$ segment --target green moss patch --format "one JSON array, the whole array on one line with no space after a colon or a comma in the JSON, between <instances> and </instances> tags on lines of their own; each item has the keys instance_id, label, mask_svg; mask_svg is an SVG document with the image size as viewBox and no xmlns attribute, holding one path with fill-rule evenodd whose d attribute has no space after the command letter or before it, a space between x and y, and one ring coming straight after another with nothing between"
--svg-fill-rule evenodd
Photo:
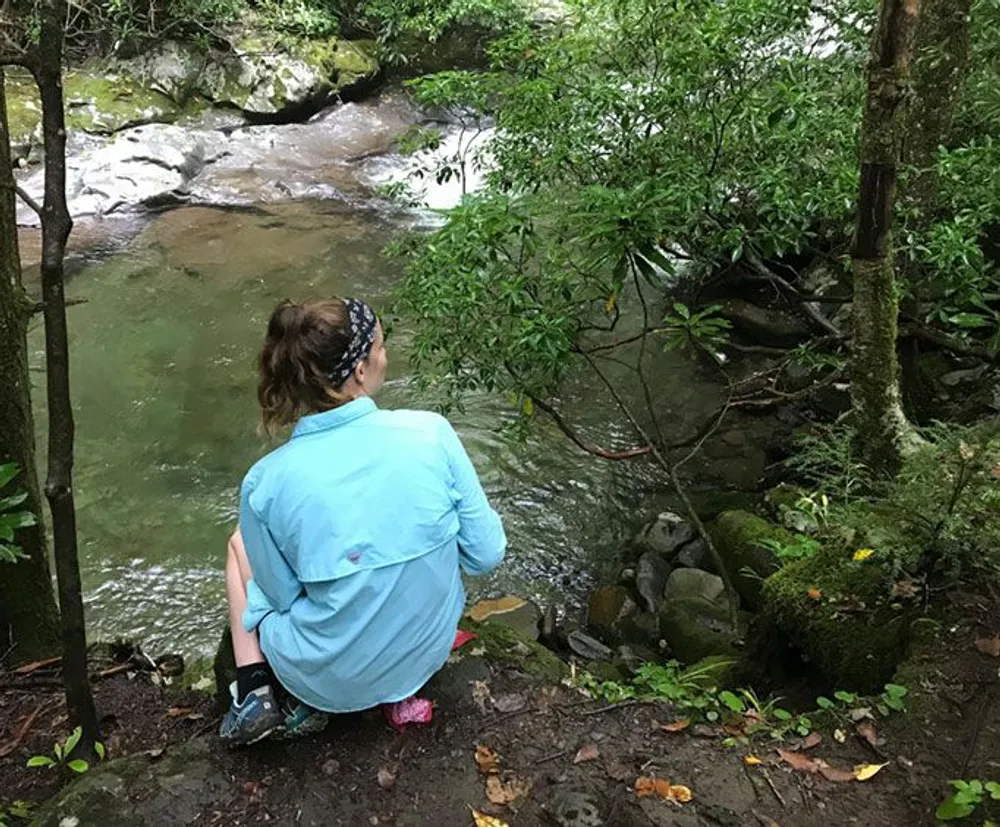
<instances>
[{"instance_id":1,"label":"green moss patch","mask_svg":"<svg viewBox=\"0 0 1000 827\"><path fill-rule=\"evenodd\" d=\"M723 512L708 526L708 530L738 593L747 607L751 609L759 608L761 601L761 581L778 570L780 563L774 553L762 545L765 540L789 545L793 540L792 535L787 531L750 512L736 510Z\"/></svg>"}]
</instances>

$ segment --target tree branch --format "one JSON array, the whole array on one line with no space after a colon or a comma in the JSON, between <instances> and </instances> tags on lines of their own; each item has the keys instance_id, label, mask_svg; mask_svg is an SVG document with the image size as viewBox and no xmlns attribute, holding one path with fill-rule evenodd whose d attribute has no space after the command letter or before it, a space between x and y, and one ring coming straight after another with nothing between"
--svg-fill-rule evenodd
<instances>
[{"instance_id":1,"label":"tree branch","mask_svg":"<svg viewBox=\"0 0 1000 827\"><path fill-rule=\"evenodd\" d=\"M15 183L14 186L15 192L27 206L41 218L42 216L42 206L26 192L19 184Z\"/></svg>"},{"instance_id":2,"label":"tree branch","mask_svg":"<svg viewBox=\"0 0 1000 827\"><path fill-rule=\"evenodd\" d=\"M801 299L802 295L799 290L768 267L753 250L748 248L743 256L744 260L755 273L777 286L797 299ZM835 338L843 338L843 333L808 301L802 301L801 306L803 311L816 326Z\"/></svg>"},{"instance_id":3,"label":"tree branch","mask_svg":"<svg viewBox=\"0 0 1000 827\"><path fill-rule=\"evenodd\" d=\"M550 417L562 433L580 448L588 453L603 459L619 461L649 455L651 451L651 446L640 446L622 451L613 451L607 450L588 442L581 437L551 405L535 397L531 396L534 405Z\"/></svg>"}]
</instances>

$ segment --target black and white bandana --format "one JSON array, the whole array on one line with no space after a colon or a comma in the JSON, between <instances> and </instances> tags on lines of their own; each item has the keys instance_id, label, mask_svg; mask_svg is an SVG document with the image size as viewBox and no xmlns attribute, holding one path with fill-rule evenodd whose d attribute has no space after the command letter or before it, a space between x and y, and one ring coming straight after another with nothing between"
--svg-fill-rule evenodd
<instances>
[{"instance_id":1,"label":"black and white bandana","mask_svg":"<svg viewBox=\"0 0 1000 827\"><path fill-rule=\"evenodd\" d=\"M344 298L343 301L348 311L351 337L348 347L340 360L328 375L336 388L342 385L351 375L356 367L370 352L376 337L377 325L377 318L371 307L363 301L351 298Z\"/></svg>"}]
</instances>

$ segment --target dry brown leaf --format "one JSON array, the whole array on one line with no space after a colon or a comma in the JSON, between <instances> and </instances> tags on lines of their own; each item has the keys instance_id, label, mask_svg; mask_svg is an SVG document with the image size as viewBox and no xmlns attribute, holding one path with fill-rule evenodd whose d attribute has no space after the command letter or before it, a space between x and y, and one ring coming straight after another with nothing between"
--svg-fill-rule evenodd
<instances>
[{"instance_id":1,"label":"dry brown leaf","mask_svg":"<svg viewBox=\"0 0 1000 827\"><path fill-rule=\"evenodd\" d=\"M856 733L872 746L876 746L877 742L877 732L872 722L868 721L862 721L856 725Z\"/></svg>"},{"instance_id":2,"label":"dry brown leaf","mask_svg":"<svg viewBox=\"0 0 1000 827\"><path fill-rule=\"evenodd\" d=\"M525 605L526 601L521 598L513 596L508 596L497 599L480 601L470 608L465 615L476 622L481 622L492 615L512 611Z\"/></svg>"},{"instance_id":3,"label":"dry brown leaf","mask_svg":"<svg viewBox=\"0 0 1000 827\"><path fill-rule=\"evenodd\" d=\"M810 587L806 593L808 598L814 600L818 600L822 598L822 591L815 587Z\"/></svg>"},{"instance_id":4,"label":"dry brown leaf","mask_svg":"<svg viewBox=\"0 0 1000 827\"><path fill-rule=\"evenodd\" d=\"M660 729L665 732L673 733L682 731L690 726L690 721L687 719L680 719L675 721L660 725Z\"/></svg>"},{"instance_id":5,"label":"dry brown leaf","mask_svg":"<svg viewBox=\"0 0 1000 827\"><path fill-rule=\"evenodd\" d=\"M193 707L169 707L165 713L167 717L175 718L188 715L193 712Z\"/></svg>"},{"instance_id":6,"label":"dry brown leaf","mask_svg":"<svg viewBox=\"0 0 1000 827\"><path fill-rule=\"evenodd\" d=\"M495 817L484 814L470 807L475 827L509 827L508 824Z\"/></svg>"},{"instance_id":7,"label":"dry brown leaf","mask_svg":"<svg viewBox=\"0 0 1000 827\"><path fill-rule=\"evenodd\" d=\"M499 770L499 757L497 753L485 745L477 745L475 753L475 761L480 772L486 774L497 773Z\"/></svg>"},{"instance_id":8,"label":"dry brown leaf","mask_svg":"<svg viewBox=\"0 0 1000 827\"><path fill-rule=\"evenodd\" d=\"M677 803L688 803L693 797L692 791L684 785L672 785L667 779L640 776L635 783L635 790L640 798L655 796L663 800L673 801Z\"/></svg>"},{"instance_id":9,"label":"dry brown leaf","mask_svg":"<svg viewBox=\"0 0 1000 827\"><path fill-rule=\"evenodd\" d=\"M812 732L804 739L801 749L807 750L819 745L822 742L823 738L821 734L817 732Z\"/></svg>"},{"instance_id":10,"label":"dry brown leaf","mask_svg":"<svg viewBox=\"0 0 1000 827\"><path fill-rule=\"evenodd\" d=\"M378 769L377 776L377 781L380 787L386 790L390 790L394 787L396 780L396 775L386 768L385 767Z\"/></svg>"},{"instance_id":11,"label":"dry brown leaf","mask_svg":"<svg viewBox=\"0 0 1000 827\"><path fill-rule=\"evenodd\" d=\"M990 638L980 638L975 641L975 645L978 650L984 654L994 657L1000 657L1000 635Z\"/></svg>"},{"instance_id":12,"label":"dry brown leaf","mask_svg":"<svg viewBox=\"0 0 1000 827\"><path fill-rule=\"evenodd\" d=\"M781 759L795 770L806 772L815 773L818 767L816 759L813 759L797 751L783 750L777 750Z\"/></svg>"},{"instance_id":13,"label":"dry brown leaf","mask_svg":"<svg viewBox=\"0 0 1000 827\"><path fill-rule=\"evenodd\" d=\"M477 680L472 682L473 684L472 695L473 699L476 704L485 715L488 711L492 703L491 693L487 682Z\"/></svg>"},{"instance_id":14,"label":"dry brown leaf","mask_svg":"<svg viewBox=\"0 0 1000 827\"><path fill-rule=\"evenodd\" d=\"M598 746L593 743L589 743L580 748L574 759L574 764L578 764L595 760L599 757L600 753Z\"/></svg>"},{"instance_id":15,"label":"dry brown leaf","mask_svg":"<svg viewBox=\"0 0 1000 827\"><path fill-rule=\"evenodd\" d=\"M817 759L817 772L829 781L839 783L854 781L857 776L852 772L831 766L821 759Z\"/></svg>"},{"instance_id":16,"label":"dry brown leaf","mask_svg":"<svg viewBox=\"0 0 1000 827\"><path fill-rule=\"evenodd\" d=\"M497 805L506 805L526 795L530 789L530 784L522 780L515 778L503 783L498 775L491 775L487 778L486 787L486 794L489 801Z\"/></svg>"}]
</instances>

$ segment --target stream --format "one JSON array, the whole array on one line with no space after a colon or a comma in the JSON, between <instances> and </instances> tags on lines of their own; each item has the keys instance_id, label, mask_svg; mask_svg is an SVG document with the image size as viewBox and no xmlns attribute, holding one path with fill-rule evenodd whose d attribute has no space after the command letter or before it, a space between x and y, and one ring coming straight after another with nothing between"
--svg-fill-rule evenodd
<instances>
[{"instance_id":1,"label":"stream","mask_svg":"<svg viewBox=\"0 0 1000 827\"><path fill-rule=\"evenodd\" d=\"M236 523L238 486L247 468L271 447L257 431L254 360L270 310L281 299L327 294L358 295L383 308L400 277L399 266L380 252L398 231L429 223L429 216L376 198L375 185L411 162L389 154L392 129L398 133L413 115L402 102L383 98L365 113L354 103L327 112L307 125L253 128L242 154L230 152L192 181L195 197L167 211L78 219L67 295L86 302L69 309L72 385L77 430L75 488L89 636L93 640L122 636L140 639L151 652L170 650L193 656L210 655L226 615L222 574L226 539ZM503 432L515 415L506 399L481 394L452 417L508 530L508 562L491 576L467 582L471 599L511 592L570 609L579 605L595 582L609 575L623 547L642 521L670 504L661 482L646 462L609 463L582 453L548 422L540 420L524 441ZM670 430L689 434L717 406L721 392L711 371L679 353L656 355L653 382ZM597 441L627 446L632 438L595 380L577 376L567 387L563 404ZM416 389L407 354L411 331L403 319L389 340L389 381L377 401L384 407L433 407L437 400ZM706 478L735 485L763 461L754 435L735 429L720 435L719 448L704 459ZM21 241L30 285L37 256L37 233L26 228ZM29 341L33 370L44 369L42 330L36 325ZM35 407L40 429L44 427L44 385L36 373ZM436 204L446 203L454 194L435 192Z\"/></svg>"}]
</instances>

